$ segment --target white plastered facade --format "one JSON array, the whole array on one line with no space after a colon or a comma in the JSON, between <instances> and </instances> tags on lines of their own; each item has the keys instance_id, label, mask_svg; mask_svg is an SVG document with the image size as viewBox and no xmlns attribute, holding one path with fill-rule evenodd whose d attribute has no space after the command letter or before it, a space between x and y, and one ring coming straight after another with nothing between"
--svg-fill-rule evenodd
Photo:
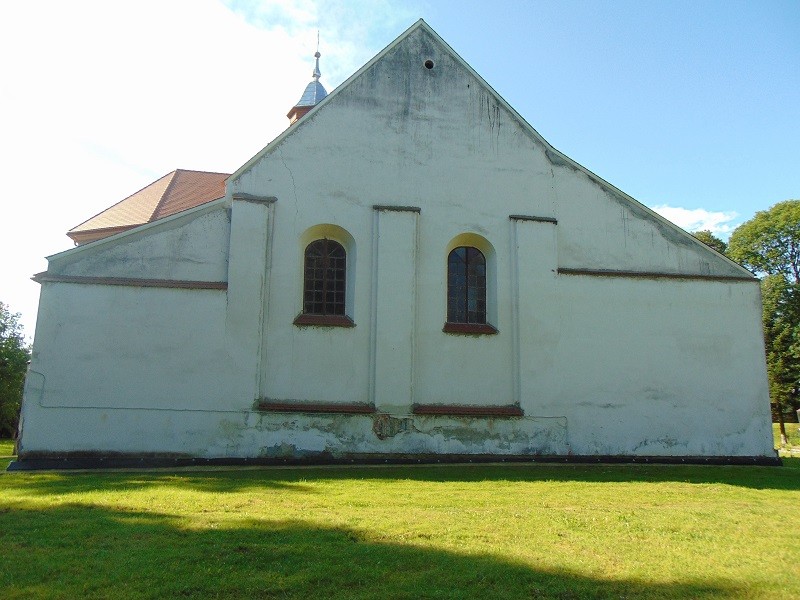
<instances>
[{"instance_id":1,"label":"white plastered facade","mask_svg":"<svg viewBox=\"0 0 800 600\"><path fill-rule=\"evenodd\" d=\"M228 179L226 198L51 257L42 288L34 351L24 397L20 458L105 455L291 459L451 456L550 456L774 457L757 279L552 148L421 20ZM293 323L303 307L303 248L320 236L339 241L347 251L346 313L355 327L299 326ZM487 258L487 318L496 334L446 334L447 252L459 244L479 247ZM368 407L369 411L313 412L319 404ZM518 416L480 414L480 407L516 407ZM418 407L456 407L452 414L421 414ZM478 411L460 415L457 406Z\"/></svg>"}]
</instances>

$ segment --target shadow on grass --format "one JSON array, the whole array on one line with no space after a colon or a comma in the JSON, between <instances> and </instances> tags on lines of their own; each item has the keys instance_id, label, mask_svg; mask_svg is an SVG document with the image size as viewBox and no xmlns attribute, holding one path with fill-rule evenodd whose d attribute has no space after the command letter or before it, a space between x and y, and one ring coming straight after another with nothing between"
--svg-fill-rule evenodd
<instances>
[{"instance_id":1,"label":"shadow on grass","mask_svg":"<svg viewBox=\"0 0 800 600\"><path fill-rule=\"evenodd\" d=\"M721 484L753 489L800 490L800 459L784 459L784 467L717 466L611 465L589 465L541 464L414 466L270 468L221 468L207 471L41 472L5 474L6 482L28 493L52 494L89 492L100 489L112 491L139 490L151 486L163 487L167 486L215 493L236 492L249 489L276 489L315 493L318 489L310 483L319 481L355 480L450 482L479 482L483 481L613 483L618 482L674 482L694 484Z\"/></svg>"},{"instance_id":2,"label":"shadow on grass","mask_svg":"<svg viewBox=\"0 0 800 600\"><path fill-rule=\"evenodd\" d=\"M67 505L45 510L14 509L0 514L0 553L4 566L0 573L0 587L5 597L48 598L136 597L383 598L621 598L723 598L739 596L744 592L734 584L718 581L690 581L662 583L596 578L565 571L538 569L492 556L472 555L370 539L368 532L321 527L304 521L246 521L233 525L211 522L205 529L189 529L180 518L157 513L115 511L94 506Z\"/></svg>"},{"instance_id":3,"label":"shadow on grass","mask_svg":"<svg viewBox=\"0 0 800 600\"><path fill-rule=\"evenodd\" d=\"M137 491L151 487L161 490L171 487L182 490L191 490L213 493L240 492L251 490L267 490L296 491L311 495L317 491L315 487L304 482L311 478L294 470L287 478L276 470L220 470L211 472L180 473L151 471L124 472L118 471L44 472L18 473L0 474L0 494L5 482L10 487L28 493L51 495L78 494L100 491L118 492Z\"/></svg>"}]
</instances>

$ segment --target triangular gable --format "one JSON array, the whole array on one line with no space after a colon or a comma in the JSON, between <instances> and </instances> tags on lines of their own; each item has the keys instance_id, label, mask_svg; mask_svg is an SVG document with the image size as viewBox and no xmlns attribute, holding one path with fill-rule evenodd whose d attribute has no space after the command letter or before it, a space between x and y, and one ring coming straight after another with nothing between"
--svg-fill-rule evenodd
<instances>
[{"instance_id":1,"label":"triangular gable","mask_svg":"<svg viewBox=\"0 0 800 600\"><path fill-rule=\"evenodd\" d=\"M456 62L485 89L486 93L496 101L534 141L542 146L551 165L570 169L580 173L604 190L608 195L627 207L631 212L648 221L681 244L693 247L717 260L722 260L742 277L753 278L751 273L739 265L710 248L679 227L625 193L573 160L552 146L421 18L334 90L299 122L288 128L242 166L229 179L230 185L228 189L229 194L236 191L240 178L257 164L260 160L269 155L288 137L299 131L330 103L336 102L336 98L342 94L367 71L410 36L419 30L426 32Z\"/></svg>"},{"instance_id":2,"label":"triangular gable","mask_svg":"<svg viewBox=\"0 0 800 600\"><path fill-rule=\"evenodd\" d=\"M103 238L99 239L47 256L46 260L51 263L58 262L64 260L68 261L79 256L84 253L89 253L105 247L127 242L164 229L174 228L208 213L226 207L226 201L225 196L201 204L192 208L181 211L166 217L136 226Z\"/></svg>"}]
</instances>

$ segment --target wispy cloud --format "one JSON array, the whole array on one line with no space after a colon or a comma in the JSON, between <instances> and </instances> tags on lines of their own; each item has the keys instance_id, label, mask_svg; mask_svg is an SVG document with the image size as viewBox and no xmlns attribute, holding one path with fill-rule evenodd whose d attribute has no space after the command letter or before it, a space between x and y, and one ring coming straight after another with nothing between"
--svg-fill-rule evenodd
<instances>
[{"instance_id":1,"label":"wispy cloud","mask_svg":"<svg viewBox=\"0 0 800 600\"><path fill-rule=\"evenodd\" d=\"M654 211L686 230L692 232L702 230L708 230L718 236L725 238L735 229L738 224L734 222L740 215L733 211L728 212L722 211L709 211L701 208L691 209L680 207L673 207L665 204L651 207Z\"/></svg>"},{"instance_id":2,"label":"wispy cloud","mask_svg":"<svg viewBox=\"0 0 800 600\"><path fill-rule=\"evenodd\" d=\"M71 246L66 230L175 168L233 172L288 126L286 115L310 80L319 28L323 83L330 92L422 14L415 6L419 1L363 0L147 0L109 2L105 0L44 0L3 4L0 10L0 55L15 58L0 62L0 79L4 84L0 105L5 118L0 139L0 162L12 176L6 180L7 218L0 220L0 255L15 258L0 262L0 280L4 281L3 300L22 313L26 333L33 334L39 286L29 280L30 275L45 268L43 257Z\"/></svg>"},{"instance_id":3,"label":"wispy cloud","mask_svg":"<svg viewBox=\"0 0 800 600\"><path fill-rule=\"evenodd\" d=\"M261 30L274 34L279 33L303 47L304 55L310 55L309 48L313 54L318 30L320 38L320 50L324 57L323 74L331 85L338 85L421 15L421 4L413 1L399 3L389 0L225 0L225 4L248 23ZM286 49L296 52L299 48Z\"/></svg>"}]
</instances>

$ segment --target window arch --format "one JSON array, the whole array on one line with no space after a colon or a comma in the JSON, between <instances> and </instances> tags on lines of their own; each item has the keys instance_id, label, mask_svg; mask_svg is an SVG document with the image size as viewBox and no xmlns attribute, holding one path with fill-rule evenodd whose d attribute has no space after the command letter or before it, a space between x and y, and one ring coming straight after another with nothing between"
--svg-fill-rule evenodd
<instances>
[{"instance_id":1,"label":"window arch","mask_svg":"<svg viewBox=\"0 0 800 600\"><path fill-rule=\"evenodd\" d=\"M334 240L324 238L313 241L305 248L304 257L304 273L303 314L318 315L345 315L346 299L346 251L340 243Z\"/></svg>"},{"instance_id":2,"label":"window arch","mask_svg":"<svg viewBox=\"0 0 800 600\"><path fill-rule=\"evenodd\" d=\"M302 327L356 327L353 320L355 300L354 296L357 248L353 237L348 231L337 225L329 223L322 223L311 226L300 234L297 248L299 265L295 291L300 304L300 312L294 320L294 325Z\"/></svg>"},{"instance_id":3,"label":"window arch","mask_svg":"<svg viewBox=\"0 0 800 600\"><path fill-rule=\"evenodd\" d=\"M462 232L452 238L445 248L447 260L446 272L445 323L442 331L446 333L470 335L490 335L498 333L497 284L497 257L494 247L488 239L475 232Z\"/></svg>"},{"instance_id":4,"label":"window arch","mask_svg":"<svg viewBox=\"0 0 800 600\"><path fill-rule=\"evenodd\" d=\"M447 306L447 323L486 324L486 260L482 252L476 248L468 246L460 246L453 249L448 255Z\"/></svg>"}]
</instances>

